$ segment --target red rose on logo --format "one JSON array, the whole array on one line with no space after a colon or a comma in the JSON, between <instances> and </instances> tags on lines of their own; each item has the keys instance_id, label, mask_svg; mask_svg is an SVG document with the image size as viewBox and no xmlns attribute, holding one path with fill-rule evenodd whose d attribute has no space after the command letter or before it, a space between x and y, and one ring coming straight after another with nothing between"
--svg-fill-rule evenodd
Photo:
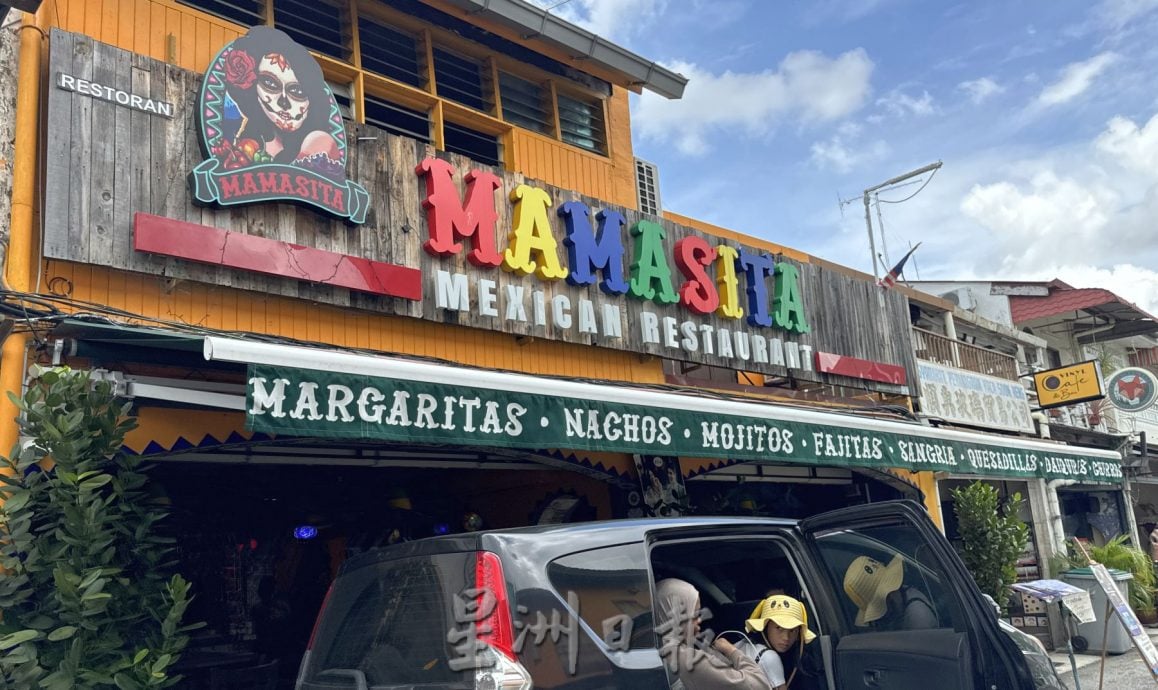
<instances>
[{"instance_id":1,"label":"red rose on logo","mask_svg":"<svg viewBox=\"0 0 1158 690\"><path fill-rule=\"evenodd\" d=\"M256 78L255 71L255 63L249 54L240 50L232 50L225 56L224 63L226 80L230 84L246 90L252 86Z\"/></svg>"}]
</instances>

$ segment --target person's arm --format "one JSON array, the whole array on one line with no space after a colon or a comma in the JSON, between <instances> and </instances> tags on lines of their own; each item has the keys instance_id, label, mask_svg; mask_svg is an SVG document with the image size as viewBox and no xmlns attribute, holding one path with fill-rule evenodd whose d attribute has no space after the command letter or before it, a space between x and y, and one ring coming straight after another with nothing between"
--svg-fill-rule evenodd
<instances>
[{"instance_id":1,"label":"person's arm","mask_svg":"<svg viewBox=\"0 0 1158 690\"><path fill-rule=\"evenodd\" d=\"M786 687L786 680L783 662L779 654L776 650L769 648L765 648L758 656L757 662L763 672L768 679L774 690L779 690Z\"/></svg>"},{"instance_id":2,"label":"person's arm","mask_svg":"<svg viewBox=\"0 0 1158 690\"><path fill-rule=\"evenodd\" d=\"M686 690L773 690L770 683L759 666L742 651L726 640L717 639L713 646L730 664L716 666L707 659L702 659L687 673L681 673L680 677L684 683Z\"/></svg>"},{"instance_id":3,"label":"person's arm","mask_svg":"<svg viewBox=\"0 0 1158 690\"><path fill-rule=\"evenodd\" d=\"M902 625L903 629L913 630L937 628L939 624L937 616L930 603L923 595L910 595L907 600L904 611Z\"/></svg>"}]
</instances>

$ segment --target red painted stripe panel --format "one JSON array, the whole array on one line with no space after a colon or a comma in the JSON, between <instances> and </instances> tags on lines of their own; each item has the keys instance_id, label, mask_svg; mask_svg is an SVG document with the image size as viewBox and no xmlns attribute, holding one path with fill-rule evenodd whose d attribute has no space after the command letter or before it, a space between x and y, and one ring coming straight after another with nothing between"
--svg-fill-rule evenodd
<instances>
[{"instance_id":1,"label":"red painted stripe panel","mask_svg":"<svg viewBox=\"0 0 1158 690\"><path fill-rule=\"evenodd\" d=\"M363 292L415 300L422 299L422 284L420 271L416 269L224 230L137 212L134 217L134 250L270 275L333 285Z\"/></svg>"},{"instance_id":2,"label":"red painted stripe panel","mask_svg":"<svg viewBox=\"0 0 1158 690\"><path fill-rule=\"evenodd\" d=\"M905 385L907 377L904 367L874 361L822 352L815 352L816 369L821 372L899 385Z\"/></svg>"}]
</instances>

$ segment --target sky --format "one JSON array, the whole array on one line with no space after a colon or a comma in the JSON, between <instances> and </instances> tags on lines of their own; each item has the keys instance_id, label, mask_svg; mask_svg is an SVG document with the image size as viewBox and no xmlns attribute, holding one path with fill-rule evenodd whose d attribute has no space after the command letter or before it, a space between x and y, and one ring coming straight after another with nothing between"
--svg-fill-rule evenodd
<instances>
[{"instance_id":1,"label":"sky","mask_svg":"<svg viewBox=\"0 0 1158 690\"><path fill-rule=\"evenodd\" d=\"M551 11L690 78L682 100L669 100L649 92L630 98L635 155L658 165L663 208L771 241L870 273L873 269L862 199L864 189L939 160L944 165L931 179L878 194L881 211L885 240L875 239L883 274L916 242L922 243L904 272L909 280L1063 280L1077 287L1104 287L1158 315L1158 77L1158 0L1093 0L1089 2L974 0L959 3L922 0L565 0L534 0Z\"/></svg>"}]
</instances>

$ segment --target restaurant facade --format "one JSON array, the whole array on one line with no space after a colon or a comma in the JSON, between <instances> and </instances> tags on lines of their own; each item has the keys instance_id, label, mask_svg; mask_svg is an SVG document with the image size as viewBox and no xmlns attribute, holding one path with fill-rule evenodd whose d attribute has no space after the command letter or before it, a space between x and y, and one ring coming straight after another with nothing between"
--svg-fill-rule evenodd
<instances>
[{"instance_id":1,"label":"restaurant facade","mask_svg":"<svg viewBox=\"0 0 1158 690\"><path fill-rule=\"evenodd\" d=\"M25 17L19 49L13 208L4 289L3 389L20 391L32 364L65 364L114 383L139 418L125 450L150 456L186 573L199 590L196 616L232 640L253 637L252 605L275 595L289 604L288 647L303 641L326 585L345 558L371 547L435 534L544 523L676 514L753 514L800 518L852 504L905 497L923 500L938 522L937 473L1114 483L1122 476L1117 453L924 425L911 414L919 383L906 290L878 288L871 277L782 246L666 212L651 202L653 170L633 156L628 110L630 90L679 98L686 79L524 2L468 0L297 2L293 0L58 0ZM1 426L0 444L18 441L15 425Z\"/></svg>"}]
</instances>

